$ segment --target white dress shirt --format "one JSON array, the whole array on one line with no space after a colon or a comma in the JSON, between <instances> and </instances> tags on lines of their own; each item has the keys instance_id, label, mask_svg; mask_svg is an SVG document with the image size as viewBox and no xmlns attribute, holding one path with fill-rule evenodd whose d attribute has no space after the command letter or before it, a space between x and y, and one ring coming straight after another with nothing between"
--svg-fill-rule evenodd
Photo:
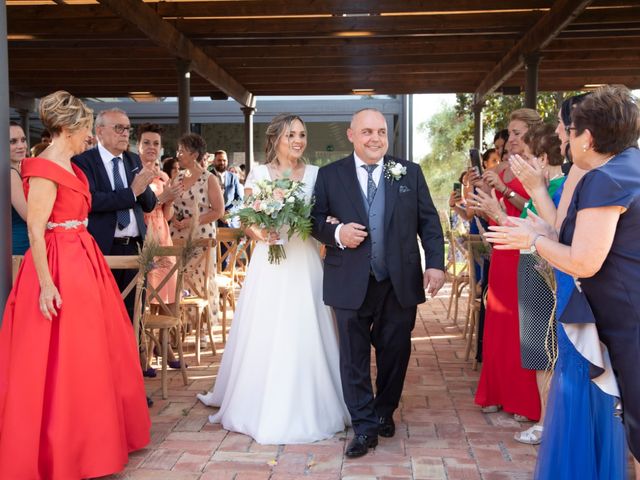
<instances>
[{"instance_id":1,"label":"white dress shirt","mask_svg":"<svg viewBox=\"0 0 640 480\"><path fill-rule=\"evenodd\" d=\"M361 167L368 164L360 159L354 151L354 156L355 168L358 182L360 186L365 198L367 197L368 181L368 173L366 169ZM384 158L381 158L377 163L376 161L377 168L375 168L372 174L372 178L377 188L379 184L383 170L383 162ZM336 243L341 249L345 248L340 241L339 233L343 225L341 222L336 228L334 235Z\"/></svg>"},{"instance_id":2,"label":"white dress shirt","mask_svg":"<svg viewBox=\"0 0 640 480\"><path fill-rule=\"evenodd\" d=\"M112 154L98 141L98 151L102 160L112 188L115 192L115 186L113 172L113 160L116 156ZM133 210L134 209L129 209L129 213L130 221L128 226L121 230L117 225L114 237L138 237L140 233ZM120 158L118 165L120 176L125 187L128 187L128 183L124 165L124 160L122 154L117 156ZM135 195L132 193L135 201Z\"/></svg>"}]
</instances>

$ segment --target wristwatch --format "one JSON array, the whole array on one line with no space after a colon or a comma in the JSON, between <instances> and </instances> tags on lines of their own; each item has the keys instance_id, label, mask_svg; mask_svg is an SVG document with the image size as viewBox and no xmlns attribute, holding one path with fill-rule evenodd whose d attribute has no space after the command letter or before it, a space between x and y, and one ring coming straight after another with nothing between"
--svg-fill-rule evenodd
<instances>
[{"instance_id":1,"label":"wristwatch","mask_svg":"<svg viewBox=\"0 0 640 480\"><path fill-rule=\"evenodd\" d=\"M537 240L544 235L540 234L536 234L529 248L529 253L533 254L536 253L537 253L536 245L535 245Z\"/></svg>"}]
</instances>

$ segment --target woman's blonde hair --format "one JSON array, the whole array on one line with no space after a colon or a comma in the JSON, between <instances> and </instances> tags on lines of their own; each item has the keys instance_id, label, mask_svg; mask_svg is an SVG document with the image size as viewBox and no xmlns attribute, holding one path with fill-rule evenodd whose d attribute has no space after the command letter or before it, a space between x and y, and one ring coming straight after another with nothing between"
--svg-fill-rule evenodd
<instances>
[{"instance_id":1,"label":"woman's blonde hair","mask_svg":"<svg viewBox=\"0 0 640 480\"><path fill-rule=\"evenodd\" d=\"M93 111L89 108L79 99L65 91L59 90L41 99L39 106L39 116L45 128L54 136L59 134L65 128L72 132L84 127L92 128L93 124Z\"/></svg>"},{"instance_id":2,"label":"woman's blonde hair","mask_svg":"<svg viewBox=\"0 0 640 480\"><path fill-rule=\"evenodd\" d=\"M268 164L277 159L277 145L281 137L291 130L292 121L299 120L306 132L306 126L303 120L299 116L288 113L282 113L273 118L266 130L267 140L266 138L265 157L265 164Z\"/></svg>"},{"instance_id":3,"label":"woman's blonde hair","mask_svg":"<svg viewBox=\"0 0 640 480\"><path fill-rule=\"evenodd\" d=\"M518 120L524 122L530 130L533 127L542 123L542 119L536 110L528 108L523 108L512 111L510 117L510 121Z\"/></svg>"}]
</instances>

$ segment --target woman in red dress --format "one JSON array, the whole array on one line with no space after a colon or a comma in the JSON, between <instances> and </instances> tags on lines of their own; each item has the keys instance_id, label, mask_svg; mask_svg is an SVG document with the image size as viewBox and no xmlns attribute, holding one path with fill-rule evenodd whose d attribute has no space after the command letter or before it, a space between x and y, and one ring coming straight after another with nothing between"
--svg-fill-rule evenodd
<instances>
[{"instance_id":1,"label":"woman in red dress","mask_svg":"<svg viewBox=\"0 0 640 480\"><path fill-rule=\"evenodd\" d=\"M475 398L475 402L483 407L483 411L487 413L496 411L500 408L515 415L516 420L538 420L540 416L540 403L535 372L521 368L517 281L518 250L494 250L491 257L489 273L483 342L483 361L480 379ZM503 162L496 171L486 171L483 176L484 182L495 191L496 197L504 207L508 216L518 217L529 197L522 185L510 169L507 162ZM525 146L523 138L529 128L542 122L540 116L533 109L520 109L512 112L508 128L509 134L507 148L510 155L524 155ZM490 218L490 223L494 223L495 218Z\"/></svg>"},{"instance_id":2,"label":"woman in red dress","mask_svg":"<svg viewBox=\"0 0 640 480\"><path fill-rule=\"evenodd\" d=\"M27 221L31 247L27 252L6 305L0 335L0 478L20 480L75 480L105 476L122 470L127 462L129 452L144 447L150 440L150 422L133 330L118 289L107 264L92 236L86 230L91 198L86 177L71 161L72 156L83 151L92 125L92 111L67 92L60 91L41 99L40 114L43 124L54 136L53 142L42 154L42 158L27 159L23 166L24 189L27 196Z\"/></svg>"}]
</instances>

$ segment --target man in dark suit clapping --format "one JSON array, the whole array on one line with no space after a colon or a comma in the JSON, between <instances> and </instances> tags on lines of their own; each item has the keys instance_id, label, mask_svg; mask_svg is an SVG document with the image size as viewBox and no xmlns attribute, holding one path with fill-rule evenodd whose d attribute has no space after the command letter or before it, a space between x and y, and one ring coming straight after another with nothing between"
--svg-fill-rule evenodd
<instances>
[{"instance_id":1,"label":"man in dark suit clapping","mask_svg":"<svg viewBox=\"0 0 640 480\"><path fill-rule=\"evenodd\" d=\"M313 209L313 236L327 245L324 267L323 297L325 304L333 307L339 332L341 378L345 402L350 412L355 435L345 451L346 457L360 457L378 444L378 435L391 438L395 433L393 414L399 403L411 350L411 332L415 323L417 305L425 301L425 289L433 297L444 284L444 246L441 225L419 165L386 155L388 144L386 120L376 109L364 109L354 114L347 135L354 147L353 155L320 168L315 186L315 203ZM375 347L377 372L375 397L371 383L370 366L371 345ZM425 254L425 268L422 270L418 236Z\"/></svg>"},{"instance_id":2,"label":"man in dark suit clapping","mask_svg":"<svg viewBox=\"0 0 640 480\"><path fill-rule=\"evenodd\" d=\"M71 159L83 170L87 177L92 198L88 229L95 239L104 255L136 255L146 233L143 212L151 212L156 204L156 197L149 187L155 173L143 167L138 155L128 152L131 125L126 112L118 109L100 111L96 118L95 127L98 145ZM122 291L136 274L136 270L114 270L114 277ZM132 318L134 297L133 291L124 301L129 313Z\"/></svg>"}]
</instances>

